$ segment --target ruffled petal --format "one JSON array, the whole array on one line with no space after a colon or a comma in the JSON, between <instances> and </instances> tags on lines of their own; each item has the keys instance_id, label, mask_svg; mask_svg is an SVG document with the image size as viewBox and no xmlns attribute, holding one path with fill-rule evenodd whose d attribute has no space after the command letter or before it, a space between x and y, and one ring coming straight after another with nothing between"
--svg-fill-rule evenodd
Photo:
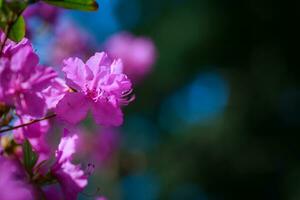
<instances>
[{"instance_id":1,"label":"ruffled petal","mask_svg":"<svg viewBox=\"0 0 300 200\"><path fill-rule=\"evenodd\" d=\"M51 172L57 179L60 184L66 200L76 200L79 192L81 192L88 182L87 179L88 178L84 171L80 167L79 165L75 165L71 163L72 156L75 152L75 148L78 137L76 134L71 135L69 131L65 129L64 131L64 135L62 138L57 151L56 152L56 160L55 164L51 167Z\"/></svg>"},{"instance_id":2,"label":"ruffled petal","mask_svg":"<svg viewBox=\"0 0 300 200\"><path fill-rule=\"evenodd\" d=\"M85 174L83 170L81 170L79 165L75 165L68 161L64 163L63 164L60 169L52 172L57 179L61 186L66 200L76 200L78 195L84 188L87 184L88 183L87 178L88 178Z\"/></svg>"},{"instance_id":3,"label":"ruffled petal","mask_svg":"<svg viewBox=\"0 0 300 200\"><path fill-rule=\"evenodd\" d=\"M51 67L37 66L34 74L31 75L28 81L30 84L33 90L40 91L46 88L50 85L52 80L57 77L57 74Z\"/></svg>"},{"instance_id":4,"label":"ruffled petal","mask_svg":"<svg viewBox=\"0 0 300 200\"><path fill-rule=\"evenodd\" d=\"M103 66L110 66L112 62L111 59L109 59L108 55L104 52L96 52L95 55L88 59L86 63L93 72L94 76L103 70Z\"/></svg>"},{"instance_id":5,"label":"ruffled petal","mask_svg":"<svg viewBox=\"0 0 300 200\"><path fill-rule=\"evenodd\" d=\"M58 149L56 152L57 161L58 163L62 163L72 159L72 155L75 153L76 141L78 140L78 136L76 134L72 135L70 133L66 128L64 131L64 135L60 142L59 147L58 145Z\"/></svg>"},{"instance_id":6,"label":"ruffled petal","mask_svg":"<svg viewBox=\"0 0 300 200\"><path fill-rule=\"evenodd\" d=\"M85 89L86 85L94 78L93 73L89 67L83 63L81 59L77 58L70 58L63 61L63 69L62 69L65 74L66 81L67 85L74 89L78 90L76 91L81 91Z\"/></svg>"}]
</instances>

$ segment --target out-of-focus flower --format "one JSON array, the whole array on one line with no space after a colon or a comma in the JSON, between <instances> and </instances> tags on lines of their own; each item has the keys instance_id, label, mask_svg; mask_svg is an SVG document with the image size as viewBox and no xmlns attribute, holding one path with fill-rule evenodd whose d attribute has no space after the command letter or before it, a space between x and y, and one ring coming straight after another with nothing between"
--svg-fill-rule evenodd
<instances>
[{"instance_id":1,"label":"out-of-focus flower","mask_svg":"<svg viewBox=\"0 0 300 200\"><path fill-rule=\"evenodd\" d=\"M22 144L26 138L27 139L28 139L36 152L39 154L39 160L43 160L48 158L50 154L50 148L48 144L47 144L45 140L45 136L49 129L49 124L48 120L44 120L16 129L14 129L13 132L14 141L18 144ZM20 120L20 118L15 121L14 126L17 126L29 122L33 119L29 116L24 115Z\"/></svg>"},{"instance_id":2,"label":"out-of-focus flower","mask_svg":"<svg viewBox=\"0 0 300 200\"><path fill-rule=\"evenodd\" d=\"M122 59L124 66L124 71L129 77L131 79L135 81L140 81L146 75L151 71L152 67L155 62L156 58L156 49L154 44L151 39L143 37L136 37L126 32L121 33L117 34L108 39L106 43L106 50L110 56L114 58L118 58Z\"/></svg>"},{"instance_id":3,"label":"out-of-focus flower","mask_svg":"<svg viewBox=\"0 0 300 200\"><path fill-rule=\"evenodd\" d=\"M52 80L49 87L42 91L42 93L46 101L46 102L48 109L52 109L56 107L57 103L62 99L65 94L69 89L65 83L66 82L62 79L57 77L58 78L52 79Z\"/></svg>"},{"instance_id":4,"label":"out-of-focus flower","mask_svg":"<svg viewBox=\"0 0 300 200\"><path fill-rule=\"evenodd\" d=\"M23 16L27 19L34 17L38 17L39 18L45 22L52 25L56 23L58 18L61 11L58 7L52 6L42 2L39 2L35 4L30 6L24 11Z\"/></svg>"},{"instance_id":5,"label":"out-of-focus flower","mask_svg":"<svg viewBox=\"0 0 300 200\"><path fill-rule=\"evenodd\" d=\"M97 168L99 165L100 167L104 165L112 158L114 153L116 153L117 149L119 148L120 140L120 134L117 129L111 128L106 128L103 128L95 134L90 134L86 133L84 134L80 134L80 136L79 149L83 156L89 156Z\"/></svg>"},{"instance_id":6,"label":"out-of-focus flower","mask_svg":"<svg viewBox=\"0 0 300 200\"><path fill-rule=\"evenodd\" d=\"M23 142L25 138L38 138L43 134L44 134L48 131L49 127L49 124L47 120L42 120L44 121L37 122L20 128L13 130L14 139L17 141L19 141L21 143ZM23 115L25 116L23 116L15 121L14 126L17 126L29 122L34 119L29 116Z\"/></svg>"},{"instance_id":7,"label":"out-of-focus flower","mask_svg":"<svg viewBox=\"0 0 300 200\"><path fill-rule=\"evenodd\" d=\"M37 138L33 138L29 139L29 140L35 151L39 156L38 163L45 160L50 158L51 154L51 147L47 141L46 139L46 135L44 134Z\"/></svg>"},{"instance_id":8,"label":"out-of-focus flower","mask_svg":"<svg viewBox=\"0 0 300 200\"><path fill-rule=\"evenodd\" d=\"M59 117L67 122L75 124L82 120L86 115L89 109L91 109L94 117L97 124L118 126L122 124L123 120L123 114L121 108L122 105L126 105L133 99L128 97L132 90L132 84L125 74L122 73L122 68L123 66L121 60L116 60L112 61L108 58L107 54L102 52L103 53L97 53L93 56L85 63L78 58L70 58L64 61L63 72L64 70L67 85L75 91L67 93L57 105L56 112Z\"/></svg>"},{"instance_id":9,"label":"out-of-focus flower","mask_svg":"<svg viewBox=\"0 0 300 200\"><path fill-rule=\"evenodd\" d=\"M101 129L100 134L99 133L95 139L96 141L95 148L94 146L95 153L93 154L94 160L99 162L102 163L110 159L114 153L115 153L119 146L120 142L120 136L117 130L110 128L103 128L105 129Z\"/></svg>"},{"instance_id":10,"label":"out-of-focus flower","mask_svg":"<svg viewBox=\"0 0 300 200\"><path fill-rule=\"evenodd\" d=\"M51 56L50 62L55 66L60 66L60 65L65 58L70 57L80 57L84 59L88 59L88 56L92 55L93 49L93 47L89 44L92 44L91 40L92 40L91 36L86 32L85 32L81 29L70 23L71 24L63 25L61 29L57 30L56 36L54 37L56 38L53 43L51 47L52 48L50 58Z\"/></svg>"},{"instance_id":11,"label":"out-of-focus flower","mask_svg":"<svg viewBox=\"0 0 300 200\"><path fill-rule=\"evenodd\" d=\"M0 191L0 195L1 199L6 200L24 200L35 199L34 196L35 196L35 192L34 188L30 185L28 181L24 170L18 162L17 160L12 159L4 157L0 155L0 186L1 190Z\"/></svg>"},{"instance_id":12,"label":"out-of-focus flower","mask_svg":"<svg viewBox=\"0 0 300 200\"><path fill-rule=\"evenodd\" d=\"M57 179L61 186L66 200L76 200L78 193L82 191L87 184L87 177L83 170L80 169L80 166L71 164L72 156L75 152L76 141L79 137L76 135L71 135L68 130L64 130L64 135L60 142L58 149L56 152L56 160L55 164L51 167L51 172Z\"/></svg>"},{"instance_id":13,"label":"out-of-focus flower","mask_svg":"<svg viewBox=\"0 0 300 200\"><path fill-rule=\"evenodd\" d=\"M10 41L8 43L5 47L2 53L0 60L0 67L1 71L0 76L0 100L11 106L15 107L18 114L23 115L23 114L30 115L35 117L39 117L45 114L46 108L46 104L41 92L50 85L52 79L56 77L57 75L55 71L49 67L46 67L38 65L38 56L34 52L32 47L30 43L27 39L23 39L20 43L16 44Z\"/></svg>"}]
</instances>

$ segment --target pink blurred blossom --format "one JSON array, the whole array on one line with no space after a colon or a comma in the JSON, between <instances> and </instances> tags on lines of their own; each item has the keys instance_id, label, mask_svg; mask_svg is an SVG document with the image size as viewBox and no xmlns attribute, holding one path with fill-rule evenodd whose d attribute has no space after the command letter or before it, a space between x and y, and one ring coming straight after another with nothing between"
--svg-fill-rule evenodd
<instances>
[{"instance_id":1,"label":"pink blurred blossom","mask_svg":"<svg viewBox=\"0 0 300 200\"><path fill-rule=\"evenodd\" d=\"M46 134L48 131L50 126L48 120L44 120L39 122L13 130L13 134L14 140L17 144L22 144L26 138L27 139L28 139L36 152L39 154L39 160L41 161L48 158L50 155L50 151L51 153L50 147L46 141ZM15 121L14 126L17 126L26 123L30 122L33 118L29 116L23 115L23 116Z\"/></svg>"},{"instance_id":2,"label":"pink blurred blossom","mask_svg":"<svg viewBox=\"0 0 300 200\"><path fill-rule=\"evenodd\" d=\"M131 79L135 81L139 81L144 78L148 74L149 74L156 60L156 50L155 46L153 42L150 38L140 37L136 37L131 34L126 32L122 32L112 36L106 43L106 50L110 56L114 58L118 58L122 59L124 66L124 71Z\"/></svg>"},{"instance_id":3,"label":"pink blurred blossom","mask_svg":"<svg viewBox=\"0 0 300 200\"><path fill-rule=\"evenodd\" d=\"M50 85L52 79L57 76L56 72L51 68L38 65L39 58L34 52L31 43L26 39L24 39L17 44L10 41L8 42L3 51L0 60L0 100L11 106L15 106L17 113L21 115L25 114L37 117L44 115L46 110L46 104L41 92Z\"/></svg>"},{"instance_id":4,"label":"pink blurred blossom","mask_svg":"<svg viewBox=\"0 0 300 200\"><path fill-rule=\"evenodd\" d=\"M4 157L0 155L0 188L0 195L1 199L6 200L25 200L34 199L35 194L35 190L34 189L30 184L27 179L26 173L19 162L15 159L9 158Z\"/></svg>"},{"instance_id":5,"label":"pink blurred blossom","mask_svg":"<svg viewBox=\"0 0 300 200\"><path fill-rule=\"evenodd\" d=\"M55 36L55 38L56 38L51 47L51 56L50 54L51 60L50 58L51 63L55 66L60 66L63 60L68 57L80 57L84 59L86 59L92 54L93 48L90 44L92 44L92 39L90 35L89 34L78 27L70 23L61 27L57 32Z\"/></svg>"},{"instance_id":6,"label":"pink blurred blossom","mask_svg":"<svg viewBox=\"0 0 300 200\"><path fill-rule=\"evenodd\" d=\"M38 27L29 23L31 19L38 19L44 24L42 25L47 25L47 27L54 28L58 21L60 15L62 11L63 10L57 7L53 6L52 6L42 2L38 2L36 3L31 5L27 7L25 11L24 10L23 15L27 23L26 24L26 37L31 38L34 36L36 31L42 31L41 27ZM42 26L43 29L46 26Z\"/></svg>"},{"instance_id":7,"label":"pink blurred blossom","mask_svg":"<svg viewBox=\"0 0 300 200\"><path fill-rule=\"evenodd\" d=\"M51 172L57 179L61 186L66 200L76 200L79 192L81 192L87 184L87 177L83 170L81 170L79 165L75 165L71 163L73 153L75 153L76 141L78 138L77 134L71 135L69 131L65 130L64 135L61 140L56 153L56 160L55 164L51 167Z\"/></svg>"},{"instance_id":8,"label":"pink blurred blossom","mask_svg":"<svg viewBox=\"0 0 300 200\"><path fill-rule=\"evenodd\" d=\"M49 124L47 120L43 120L43 121L38 122L13 130L14 139L20 143L22 143L26 137L28 139L35 138L39 138L41 135L46 133L49 129ZM33 118L29 116L23 115L22 117L17 119L14 124L14 126L16 126L30 122Z\"/></svg>"},{"instance_id":9,"label":"pink blurred blossom","mask_svg":"<svg viewBox=\"0 0 300 200\"><path fill-rule=\"evenodd\" d=\"M59 102L57 105L56 110L57 115L63 120L69 123L75 124L84 119L88 111L91 109L96 122L98 124L110 126L110 125L117 126L121 125L123 121L123 114L120 106L127 105L132 99L128 98L132 90L132 84L125 74L122 73L123 66L121 60L115 60L113 61L109 59L106 53L102 52L103 53L97 53L93 56L85 63L78 58L71 58L64 60L63 69L67 85L75 91L67 93Z\"/></svg>"},{"instance_id":10,"label":"pink blurred blossom","mask_svg":"<svg viewBox=\"0 0 300 200\"><path fill-rule=\"evenodd\" d=\"M61 11L58 7L52 6L42 2L38 2L33 5L30 6L24 11L23 16L27 19L34 17L38 17L39 18L45 22L50 24L54 24L57 22L59 15Z\"/></svg>"},{"instance_id":11,"label":"pink blurred blossom","mask_svg":"<svg viewBox=\"0 0 300 200\"><path fill-rule=\"evenodd\" d=\"M95 134L84 133L80 134L80 140L79 147L80 151L83 156L89 156L92 161L97 167L101 167L111 160L113 156L117 151L119 147L120 143L120 134L117 129L113 128L103 128Z\"/></svg>"},{"instance_id":12,"label":"pink blurred blossom","mask_svg":"<svg viewBox=\"0 0 300 200\"><path fill-rule=\"evenodd\" d=\"M101 163L105 162L105 161L109 160L119 147L120 141L120 136L118 131L112 128L105 128L101 130L101 131L97 136L95 139L96 143L94 148L95 152L93 155L94 159Z\"/></svg>"}]
</instances>

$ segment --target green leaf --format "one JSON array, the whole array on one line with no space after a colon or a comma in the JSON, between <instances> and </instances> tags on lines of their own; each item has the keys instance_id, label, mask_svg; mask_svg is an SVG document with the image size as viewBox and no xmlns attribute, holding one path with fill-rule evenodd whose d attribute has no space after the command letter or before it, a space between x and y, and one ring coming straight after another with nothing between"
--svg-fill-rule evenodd
<instances>
[{"instance_id":1,"label":"green leaf","mask_svg":"<svg viewBox=\"0 0 300 200\"><path fill-rule=\"evenodd\" d=\"M23 160L25 169L30 173L32 173L32 170L36 163L38 159L38 155L33 151L32 146L28 140L26 139L23 144Z\"/></svg>"},{"instance_id":2,"label":"green leaf","mask_svg":"<svg viewBox=\"0 0 300 200\"><path fill-rule=\"evenodd\" d=\"M65 8L68 9L73 9L87 11L94 11L98 9L98 5L96 1L94 0L42 0L45 2L52 5Z\"/></svg>"},{"instance_id":3,"label":"green leaf","mask_svg":"<svg viewBox=\"0 0 300 200\"><path fill-rule=\"evenodd\" d=\"M3 4L3 0L0 0L0 8L1 8Z\"/></svg>"},{"instance_id":4,"label":"green leaf","mask_svg":"<svg viewBox=\"0 0 300 200\"><path fill-rule=\"evenodd\" d=\"M24 38L25 34L25 22L23 17L21 16L18 17L18 18L12 26L9 32L9 35L8 35L10 39L16 42L18 42L22 40Z\"/></svg>"}]
</instances>

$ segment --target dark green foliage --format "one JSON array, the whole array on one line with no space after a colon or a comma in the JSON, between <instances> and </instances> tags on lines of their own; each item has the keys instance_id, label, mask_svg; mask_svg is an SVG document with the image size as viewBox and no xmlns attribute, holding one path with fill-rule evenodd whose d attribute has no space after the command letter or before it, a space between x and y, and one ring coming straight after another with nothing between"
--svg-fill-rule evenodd
<instances>
[{"instance_id":1,"label":"dark green foliage","mask_svg":"<svg viewBox=\"0 0 300 200\"><path fill-rule=\"evenodd\" d=\"M38 155L34 152L30 143L27 139L26 139L24 143L23 144L23 159L24 165L28 173L31 174L32 172L32 170L36 163L38 159Z\"/></svg>"}]
</instances>

